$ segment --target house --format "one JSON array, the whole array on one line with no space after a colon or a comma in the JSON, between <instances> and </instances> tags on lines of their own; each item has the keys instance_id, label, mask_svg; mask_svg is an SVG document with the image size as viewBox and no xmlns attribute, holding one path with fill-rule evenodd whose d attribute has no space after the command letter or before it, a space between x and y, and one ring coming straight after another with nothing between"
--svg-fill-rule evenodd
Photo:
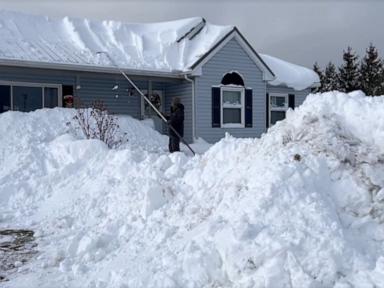
<instances>
[{"instance_id":1,"label":"house","mask_svg":"<svg viewBox=\"0 0 384 288\"><path fill-rule=\"evenodd\" d=\"M112 21L94 21L68 18L58 19L6 11L1 11L0 19L0 113L9 110L30 111L44 107L66 106L69 94L79 98L86 104L97 99L102 99L113 113L128 114L136 118L153 118L159 132L166 129L150 108L121 75L118 70L105 54L97 51L106 51L162 112L168 111L173 96L179 96L185 106L185 139L190 142L198 136L209 142L216 142L228 132L235 137L258 137L271 125L285 117L285 111L301 104L310 90L318 85L319 79L312 70L266 55L258 54L236 27L214 25L198 17L160 23L134 24Z\"/></svg>"}]
</instances>

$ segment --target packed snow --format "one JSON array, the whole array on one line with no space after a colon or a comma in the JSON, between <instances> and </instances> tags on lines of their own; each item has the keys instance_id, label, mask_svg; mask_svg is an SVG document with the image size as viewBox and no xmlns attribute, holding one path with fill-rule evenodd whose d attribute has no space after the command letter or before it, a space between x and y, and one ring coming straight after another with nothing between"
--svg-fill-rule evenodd
<instances>
[{"instance_id":1,"label":"packed snow","mask_svg":"<svg viewBox=\"0 0 384 288\"><path fill-rule=\"evenodd\" d=\"M0 115L0 132L3 139L0 143L0 227L33 229L36 233L38 255L9 276L3 287L57 287L58 283L63 287L273 287L337 287L384 287L384 205L384 97L367 97L357 92L349 94L332 92L307 96L305 103L294 111L288 110L286 120L279 122L259 139L236 139L228 135L201 155L191 157L181 153L165 153L166 138L140 122L128 117L122 128L130 137L131 144L112 150L99 140L86 140L74 135L65 123L70 120L74 112L66 109L41 110L29 113L9 112Z\"/></svg>"},{"instance_id":2,"label":"packed snow","mask_svg":"<svg viewBox=\"0 0 384 288\"><path fill-rule=\"evenodd\" d=\"M276 77L274 80L269 82L270 85L275 86L285 86L299 91L313 86L320 83L320 80L318 74L312 70L308 68L294 64L288 62L265 54L260 54L260 55L264 61L270 68L272 70Z\"/></svg>"},{"instance_id":3,"label":"packed snow","mask_svg":"<svg viewBox=\"0 0 384 288\"><path fill-rule=\"evenodd\" d=\"M215 25L206 21L200 17L189 18L167 22L153 23L128 23L110 20L100 21L67 17L61 18L54 18L8 11L0 10L0 59L33 62L101 67L115 67L104 53L98 54L97 52L108 52L112 59L125 69L167 72L188 72L195 63L229 33L235 27ZM263 59L277 78L269 83L273 85L284 85L298 90L302 90L311 86L319 81L317 74L307 68L290 63L268 55L261 55Z\"/></svg>"},{"instance_id":4,"label":"packed snow","mask_svg":"<svg viewBox=\"0 0 384 288\"><path fill-rule=\"evenodd\" d=\"M67 17L61 18L54 18L7 11L2 10L0 14L0 58L4 59L75 65L86 65L103 67L114 66L105 55L95 53L99 51L108 51L112 58L122 67L129 69L133 69L170 72L171 71L185 71L221 39L225 35L232 30L234 26L218 26L207 22L199 33L192 37L199 29L204 18L196 17L166 22L139 24L108 20L100 21Z\"/></svg>"}]
</instances>

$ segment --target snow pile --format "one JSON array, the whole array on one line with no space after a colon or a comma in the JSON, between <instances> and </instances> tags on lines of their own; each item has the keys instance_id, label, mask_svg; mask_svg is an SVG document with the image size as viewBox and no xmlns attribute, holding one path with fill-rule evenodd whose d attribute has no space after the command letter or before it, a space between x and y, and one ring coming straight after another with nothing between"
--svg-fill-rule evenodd
<instances>
[{"instance_id":1,"label":"snow pile","mask_svg":"<svg viewBox=\"0 0 384 288\"><path fill-rule=\"evenodd\" d=\"M76 125L68 125L69 122L76 123L73 119L76 111L72 109L56 108L54 109L42 109L31 113L11 112L0 114L0 133L2 137L0 144L0 182L1 188L0 199L4 199L16 192L25 191L35 198L40 196L34 193L34 185L45 186L47 182L41 180L42 175L48 174L64 165L74 165L80 157L83 161L95 154L92 148L107 150L102 142L95 140L89 141L82 139L77 139L80 131L73 131ZM122 146L137 150L156 151L162 151L166 150L167 137L156 132L146 124L127 116L117 116L121 132L125 133L126 142ZM31 179L32 183L23 181Z\"/></svg>"},{"instance_id":2,"label":"snow pile","mask_svg":"<svg viewBox=\"0 0 384 288\"><path fill-rule=\"evenodd\" d=\"M48 63L109 67L113 66L105 55L96 55L97 51L108 51L114 60L122 67L129 69L133 69L170 72L175 70L180 71L185 71L221 39L225 35L232 30L233 26L219 26L208 23L199 31L204 19L197 17L167 22L143 24L127 23L116 21L96 21L66 17L62 19L31 15L7 11L0 11L0 58L10 60L14 59L28 61L34 61Z\"/></svg>"},{"instance_id":3,"label":"snow pile","mask_svg":"<svg viewBox=\"0 0 384 288\"><path fill-rule=\"evenodd\" d=\"M11 275L4 287L51 287L60 284L67 287L371 287L382 287L384 283L384 232L382 223L384 219L384 97L369 98L361 94L326 93L309 96L301 108L288 112L286 121L279 122L260 139L236 139L229 136L213 146L203 155L190 158L181 153L169 155L160 151L153 153L134 145L118 150L108 150L103 143L93 140L79 140L66 133L63 124L52 121L64 116L64 110L47 110L24 114L8 112L0 116L1 133L10 142L0 147L1 166L0 175L1 226L24 227L37 231L40 254L33 262L19 268L18 273ZM20 125L25 134L17 134ZM38 125L38 132L31 128ZM32 119L41 119L41 124Z\"/></svg>"},{"instance_id":4,"label":"snow pile","mask_svg":"<svg viewBox=\"0 0 384 288\"><path fill-rule=\"evenodd\" d=\"M209 51L230 32L235 28L231 26L222 26L211 24L200 17L190 18L167 22L142 24L113 21L98 21L66 17L62 18L53 18L0 10L0 59L47 63L102 67L114 67L106 55L96 53L102 51L107 52L122 68L164 72L186 72L205 54ZM299 90L307 88L319 81L318 75L311 70L267 55L261 55L263 59L276 76L275 80L270 82L271 85L284 85Z\"/></svg>"},{"instance_id":5,"label":"snow pile","mask_svg":"<svg viewBox=\"0 0 384 288\"><path fill-rule=\"evenodd\" d=\"M265 54L259 54L265 62L270 68L276 76L275 80L269 82L270 85L277 86L283 85L296 90L302 90L310 87L315 84L320 83L320 80L317 74L313 70L294 64L285 61Z\"/></svg>"}]
</instances>

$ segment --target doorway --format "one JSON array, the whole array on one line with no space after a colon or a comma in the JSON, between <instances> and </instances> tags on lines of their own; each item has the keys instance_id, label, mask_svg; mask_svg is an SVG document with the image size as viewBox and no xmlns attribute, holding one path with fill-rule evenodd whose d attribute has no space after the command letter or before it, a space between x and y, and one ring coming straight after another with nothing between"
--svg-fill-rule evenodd
<instances>
[{"instance_id":1,"label":"doorway","mask_svg":"<svg viewBox=\"0 0 384 288\"><path fill-rule=\"evenodd\" d=\"M151 119L153 122L154 127L157 131L162 132L163 126L162 122L163 123L161 119L150 105L141 97L142 105L143 109L142 110L142 118L143 120L148 119L146 120ZM148 98L155 107L161 112L163 112L164 106L163 92L160 90L153 90L149 95L148 90L143 90L144 95Z\"/></svg>"}]
</instances>

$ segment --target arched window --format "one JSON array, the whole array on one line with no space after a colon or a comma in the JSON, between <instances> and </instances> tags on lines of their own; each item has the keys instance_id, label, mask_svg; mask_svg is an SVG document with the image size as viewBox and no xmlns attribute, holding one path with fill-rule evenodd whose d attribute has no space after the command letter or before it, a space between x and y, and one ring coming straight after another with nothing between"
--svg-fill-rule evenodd
<instances>
[{"instance_id":1,"label":"arched window","mask_svg":"<svg viewBox=\"0 0 384 288\"><path fill-rule=\"evenodd\" d=\"M230 72L226 74L225 74L223 78L222 79L221 84L224 85L233 85L244 86L244 82L242 78L238 73L234 72Z\"/></svg>"},{"instance_id":2,"label":"arched window","mask_svg":"<svg viewBox=\"0 0 384 288\"><path fill-rule=\"evenodd\" d=\"M221 85L212 87L212 127L229 128L241 128L252 127L252 88L247 88L246 90L243 78L239 73L231 71L225 74L221 81Z\"/></svg>"}]
</instances>

